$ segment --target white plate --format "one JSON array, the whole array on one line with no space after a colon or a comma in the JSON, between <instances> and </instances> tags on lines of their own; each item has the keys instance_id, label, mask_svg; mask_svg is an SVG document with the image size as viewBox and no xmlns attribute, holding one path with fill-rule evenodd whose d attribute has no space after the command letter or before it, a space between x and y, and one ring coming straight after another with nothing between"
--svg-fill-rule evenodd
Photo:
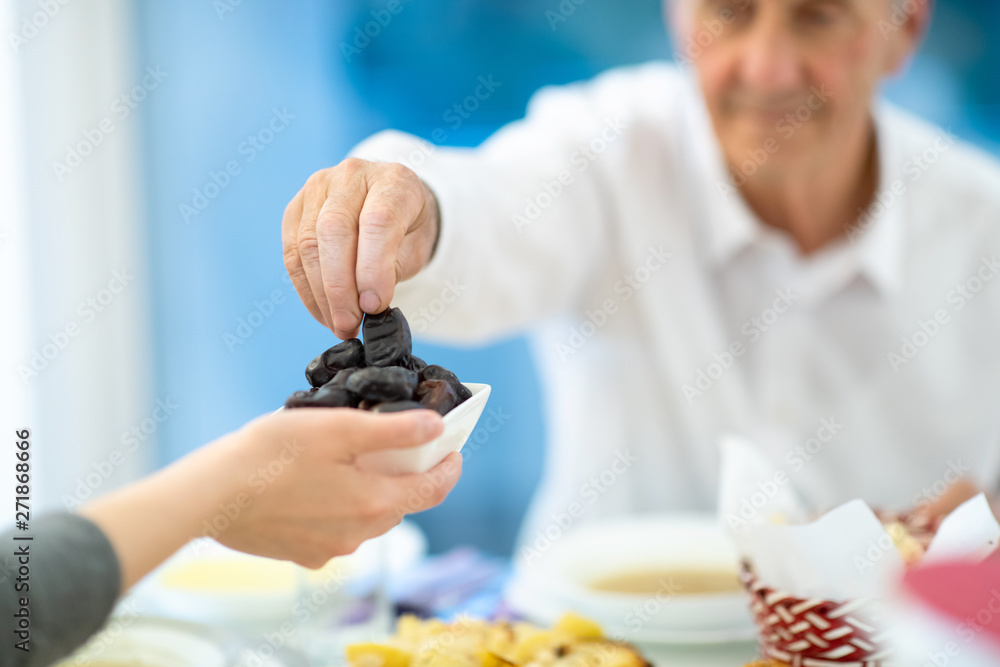
<instances>
[{"instance_id":1,"label":"white plate","mask_svg":"<svg viewBox=\"0 0 1000 667\"><path fill-rule=\"evenodd\" d=\"M473 383L463 383L473 393L470 398L444 415L444 432L436 439L419 447L396 450L388 450L369 453L357 458L359 465L371 471L386 474L401 474L426 472L442 461L450 452L459 452L472 433L484 408L491 390L490 385Z\"/></svg>"},{"instance_id":2,"label":"white plate","mask_svg":"<svg viewBox=\"0 0 1000 667\"><path fill-rule=\"evenodd\" d=\"M550 626L565 612L572 611L597 621L610 636L638 643L711 643L746 640L757 635L744 592L689 595L671 595L667 586L660 595L636 595L601 592L589 588L588 583L603 577L641 571L657 571L688 567L737 570L737 557L729 540L718 527L714 516L694 515L659 515L588 524L553 540L535 551L523 551L505 596L513 609L536 623Z\"/></svg>"},{"instance_id":3,"label":"white plate","mask_svg":"<svg viewBox=\"0 0 1000 667\"><path fill-rule=\"evenodd\" d=\"M119 616L111 618L105 630L97 634L83 647L56 667L94 664L123 665L140 665L144 667L262 667L306 667L306 661L301 655L288 649L270 644L262 652L260 643L222 630L171 619Z\"/></svg>"},{"instance_id":4,"label":"white plate","mask_svg":"<svg viewBox=\"0 0 1000 667\"><path fill-rule=\"evenodd\" d=\"M185 621L225 627L238 631L253 632L275 627L293 615L294 605L307 585L329 588L330 604L335 604L334 598L347 600L353 593L352 586L355 582L363 583L378 575L382 567L386 576L410 570L426 555L427 545L426 538L418 526L409 521L404 521L384 535L365 542L352 554L332 559L319 571L309 571L290 562L259 557L232 550L210 539L196 540L174 555L136 586L129 595L143 612ZM200 566L216 570L223 568L233 572L245 572L251 577L243 587L204 588L177 582L177 576ZM341 572L347 579L339 579Z\"/></svg>"}]
</instances>

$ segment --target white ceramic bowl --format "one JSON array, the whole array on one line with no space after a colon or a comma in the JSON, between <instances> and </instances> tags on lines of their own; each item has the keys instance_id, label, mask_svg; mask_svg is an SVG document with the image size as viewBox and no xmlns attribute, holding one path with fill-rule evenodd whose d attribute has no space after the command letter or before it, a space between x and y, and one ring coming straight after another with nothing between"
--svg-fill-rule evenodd
<instances>
[{"instance_id":1,"label":"white ceramic bowl","mask_svg":"<svg viewBox=\"0 0 1000 667\"><path fill-rule=\"evenodd\" d=\"M589 584L602 578L629 573L687 568L737 571L737 558L733 547L712 516L678 514L639 517L609 522L589 523L546 542L544 537L535 552L522 550L506 599L515 611L540 624L551 625L565 612L572 611L590 618L601 624L606 633L632 642L693 644L744 640L755 636L756 630L749 612L746 594L741 590L725 593L674 595L622 594L594 590Z\"/></svg>"},{"instance_id":2,"label":"white ceramic bowl","mask_svg":"<svg viewBox=\"0 0 1000 667\"><path fill-rule=\"evenodd\" d=\"M444 416L444 432L436 439L419 447L406 449L390 450L368 453L358 458L359 465L371 471L387 474L400 474L425 472L441 462L449 453L460 451L472 433L484 408L491 390L490 385L473 383L463 383L472 393L471 397Z\"/></svg>"}]
</instances>

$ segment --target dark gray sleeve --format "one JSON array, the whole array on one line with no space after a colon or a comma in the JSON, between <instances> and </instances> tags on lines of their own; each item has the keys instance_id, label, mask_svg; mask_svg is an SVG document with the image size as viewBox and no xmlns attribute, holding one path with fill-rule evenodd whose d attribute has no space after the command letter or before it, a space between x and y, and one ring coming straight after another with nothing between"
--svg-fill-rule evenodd
<instances>
[{"instance_id":1,"label":"dark gray sleeve","mask_svg":"<svg viewBox=\"0 0 1000 667\"><path fill-rule=\"evenodd\" d=\"M61 513L41 517L32 521L28 531L11 531L0 535L0 624L0 665L15 667L42 667L68 655L104 624L111 612L120 591L120 572L118 560L111 544L99 528L87 519L73 514ZM18 649L18 626L25 613L21 598L28 598L27 615L30 634L29 651ZM32 540L15 540L30 535Z\"/></svg>"}]
</instances>

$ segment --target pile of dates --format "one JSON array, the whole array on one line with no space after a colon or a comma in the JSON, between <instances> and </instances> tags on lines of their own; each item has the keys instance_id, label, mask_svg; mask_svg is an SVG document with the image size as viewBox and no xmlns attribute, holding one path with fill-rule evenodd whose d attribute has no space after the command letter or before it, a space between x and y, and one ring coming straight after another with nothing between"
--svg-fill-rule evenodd
<instances>
[{"instance_id":1,"label":"pile of dates","mask_svg":"<svg viewBox=\"0 0 1000 667\"><path fill-rule=\"evenodd\" d=\"M327 350L309 363L304 374L312 388L307 391L296 391L285 403L285 408L326 407L350 407L379 412L396 412L412 409L432 409L443 415L471 397L471 393L452 372L438 365L429 365L412 354L412 341L408 323L398 308L390 308L379 314L364 316L362 328L364 342L356 338L347 340Z\"/></svg>"}]
</instances>

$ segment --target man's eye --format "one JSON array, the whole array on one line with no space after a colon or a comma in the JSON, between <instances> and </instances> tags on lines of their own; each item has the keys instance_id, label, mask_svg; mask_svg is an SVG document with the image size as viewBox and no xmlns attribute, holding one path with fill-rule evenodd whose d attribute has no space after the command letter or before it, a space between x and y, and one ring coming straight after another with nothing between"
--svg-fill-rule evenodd
<instances>
[{"instance_id":1,"label":"man's eye","mask_svg":"<svg viewBox=\"0 0 1000 667\"><path fill-rule=\"evenodd\" d=\"M807 27L826 27L836 24L843 16L844 12L842 8L831 3L825 3L806 6L799 9L797 13L797 19L800 24Z\"/></svg>"},{"instance_id":2,"label":"man's eye","mask_svg":"<svg viewBox=\"0 0 1000 667\"><path fill-rule=\"evenodd\" d=\"M743 24L747 22L752 18L753 10L753 3L749 0L718 0L715 2L711 3L711 11L713 15L721 20L726 24Z\"/></svg>"}]
</instances>

